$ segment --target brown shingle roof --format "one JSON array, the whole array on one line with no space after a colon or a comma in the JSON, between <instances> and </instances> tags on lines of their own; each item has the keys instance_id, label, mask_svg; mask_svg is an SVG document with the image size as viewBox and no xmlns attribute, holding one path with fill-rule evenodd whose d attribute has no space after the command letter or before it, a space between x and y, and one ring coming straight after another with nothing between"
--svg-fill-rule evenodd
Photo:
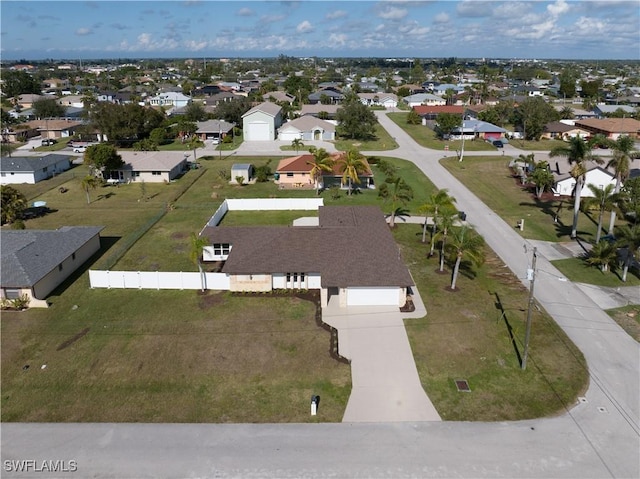
<instances>
[{"instance_id":1,"label":"brown shingle roof","mask_svg":"<svg viewBox=\"0 0 640 479\"><path fill-rule=\"evenodd\" d=\"M355 287L410 286L414 284L408 270L402 261L399 250L390 232L381 210L374 206L325 206L319 208L319 227L280 227L270 226L240 227L206 227L202 234L212 243L230 243L232 248L222 272L233 274L284 273L291 272L320 273L323 287Z\"/></svg>"},{"instance_id":2,"label":"brown shingle roof","mask_svg":"<svg viewBox=\"0 0 640 479\"><path fill-rule=\"evenodd\" d=\"M314 157L312 154L304 154L295 157L285 158L280 161L276 170L279 173L293 172L298 173L303 172L307 173L311 171L312 167L308 163L313 161ZM337 153L332 153L331 156L334 161L333 170L332 172L323 172L323 175L330 176L342 176L344 169L340 161L345 152L339 152ZM373 177L373 173L365 157L361 158L367 166L367 170L359 175L362 177Z\"/></svg>"},{"instance_id":3,"label":"brown shingle roof","mask_svg":"<svg viewBox=\"0 0 640 479\"><path fill-rule=\"evenodd\" d=\"M457 114L462 115L464 111L464 107L456 105L436 105L432 106L424 105L414 106L413 108L419 116L423 116L427 114L433 114L446 113Z\"/></svg>"}]
</instances>

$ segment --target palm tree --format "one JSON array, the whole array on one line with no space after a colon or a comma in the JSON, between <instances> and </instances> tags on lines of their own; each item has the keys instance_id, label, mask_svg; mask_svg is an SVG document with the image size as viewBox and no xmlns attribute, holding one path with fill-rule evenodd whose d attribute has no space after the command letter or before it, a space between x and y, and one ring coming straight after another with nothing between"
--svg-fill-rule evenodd
<instances>
[{"instance_id":1,"label":"palm tree","mask_svg":"<svg viewBox=\"0 0 640 479\"><path fill-rule=\"evenodd\" d=\"M525 184L527 177L527 172L533 169L536 164L535 159L535 155L536 154L532 153L527 155L519 154L518 161L524 164L521 175L521 184Z\"/></svg>"},{"instance_id":2,"label":"palm tree","mask_svg":"<svg viewBox=\"0 0 640 479\"><path fill-rule=\"evenodd\" d=\"M194 154L193 162L195 163L195 162L197 158L197 148L200 148L204 146L204 144L200 138L196 135L195 134L190 137L190 138L187 145L190 150L193 150Z\"/></svg>"},{"instance_id":3,"label":"palm tree","mask_svg":"<svg viewBox=\"0 0 640 479\"><path fill-rule=\"evenodd\" d=\"M586 161L590 160L602 165L603 161L600 158L592 154L590 145L580 137L573 137L569 140L569 144L565 146L560 146L552 149L549 154L550 157L561 156L566 157L572 167L570 171L571 176L576 180L574 195L574 211L571 235L572 240L577 237L577 227L580 209L581 195L583 185L586 177L587 169Z\"/></svg>"},{"instance_id":4,"label":"palm tree","mask_svg":"<svg viewBox=\"0 0 640 479\"><path fill-rule=\"evenodd\" d=\"M599 211L597 231L595 242L597 245L600 241L603 218L605 211L612 211L620 197L619 194L614 193L614 185L610 184L606 185L604 188L600 188L591 183L587 185L594 197L586 198L583 206L586 211L591 209Z\"/></svg>"},{"instance_id":5,"label":"palm tree","mask_svg":"<svg viewBox=\"0 0 640 479\"><path fill-rule=\"evenodd\" d=\"M628 136L619 136L617 140L611 144L614 152L613 157L607 164L607 168L612 168L615 174L616 180L614 193L620 193L622 183L625 181L629 174L632 154L635 146L632 138ZM615 209L611 209L611 215L609 225L609 232L613 231L615 225L616 215Z\"/></svg>"},{"instance_id":6,"label":"palm tree","mask_svg":"<svg viewBox=\"0 0 640 479\"><path fill-rule=\"evenodd\" d=\"M623 270L622 281L626 282L627 275L629 267L632 261L638 257L638 251L640 248L640 225L636 225L632 226L626 225L619 227L616 231L617 245L627 248L626 257Z\"/></svg>"},{"instance_id":7,"label":"palm tree","mask_svg":"<svg viewBox=\"0 0 640 479\"><path fill-rule=\"evenodd\" d=\"M89 205L91 201L89 191L97 188L100 182L94 175L86 175L81 181L81 186L86 195L87 203Z\"/></svg>"},{"instance_id":8,"label":"palm tree","mask_svg":"<svg viewBox=\"0 0 640 479\"><path fill-rule=\"evenodd\" d=\"M301 139L297 138L293 140L292 141L291 146L295 149L296 153L296 155L303 146L304 148L304 144Z\"/></svg>"},{"instance_id":9,"label":"palm tree","mask_svg":"<svg viewBox=\"0 0 640 479\"><path fill-rule=\"evenodd\" d=\"M194 233L191 233L191 240L190 259L197 267L200 274L201 282L201 291L204 292L205 288L205 275L202 268L201 261L203 251L204 247L208 245L207 238L201 237Z\"/></svg>"},{"instance_id":10,"label":"palm tree","mask_svg":"<svg viewBox=\"0 0 640 479\"><path fill-rule=\"evenodd\" d=\"M540 198L544 191L553 187L554 181L554 177L549 168L548 162L544 161L540 161L535 164L533 172L531 174L531 178L535 187L536 193L536 197Z\"/></svg>"},{"instance_id":11,"label":"palm tree","mask_svg":"<svg viewBox=\"0 0 640 479\"><path fill-rule=\"evenodd\" d=\"M339 161L342 166L342 181L348 181L348 195L352 195L352 183L360 184L359 174L366 172L368 169L368 165L366 161L359 151L353 149L346 152Z\"/></svg>"},{"instance_id":12,"label":"palm tree","mask_svg":"<svg viewBox=\"0 0 640 479\"><path fill-rule=\"evenodd\" d=\"M388 178L386 182L381 185L379 191L378 196L382 198L386 202L391 202L392 210L389 216L390 220L389 224L392 229L395 225L395 216L405 216L407 212L400 206L405 206L413 197L413 190L402 178L397 177L395 178Z\"/></svg>"},{"instance_id":13,"label":"palm tree","mask_svg":"<svg viewBox=\"0 0 640 479\"><path fill-rule=\"evenodd\" d=\"M438 231L435 236L435 241L440 241L440 252L439 271L444 272L445 253L446 247L446 242L449 230L454 226L458 218L458 213L454 207L450 206L444 206L441 210L439 215L437 218Z\"/></svg>"},{"instance_id":14,"label":"palm tree","mask_svg":"<svg viewBox=\"0 0 640 479\"><path fill-rule=\"evenodd\" d=\"M455 262L450 289L455 290L460 265L463 258L469 259L473 263L479 266L484 262L484 239L471 228L467 226L463 226L458 228L453 228L450 235L450 241L446 246L446 250L452 253L456 257Z\"/></svg>"},{"instance_id":15,"label":"palm tree","mask_svg":"<svg viewBox=\"0 0 640 479\"><path fill-rule=\"evenodd\" d=\"M425 220L422 233L422 243L426 242L427 214L433 214L433 225L431 246L429 256L433 255L435 246L435 242L434 238L437 230L437 222L439 210L444 207L453 207L453 205L456 201L456 199L448 194L448 189L441 189L431 194L427 202L419 208L419 212L425 214Z\"/></svg>"},{"instance_id":16,"label":"palm tree","mask_svg":"<svg viewBox=\"0 0 640 479\"><path fill-rule=\"evenodd\" d=\"M311 166L310 174L315 182L317 195L319 195L320 187L320 180L324 171L329 172L333 171L334 160L328 152L323 147L318 149L314 149L313 153L313 160L307 162L307 164Z\"/></svg>"},{"instance_id":17,"label":"palm tree","mask_svg":"<svg viewBox=\"0 0 640 479\"><path fill-rule=\"evenodd\" d=\"M617 249L615 245L607 241L603 240L594 245L586 258L587 264L600 267L600 268L603 273L608 271L611 264L617 259Z\"/></svg>"}]
</instances>

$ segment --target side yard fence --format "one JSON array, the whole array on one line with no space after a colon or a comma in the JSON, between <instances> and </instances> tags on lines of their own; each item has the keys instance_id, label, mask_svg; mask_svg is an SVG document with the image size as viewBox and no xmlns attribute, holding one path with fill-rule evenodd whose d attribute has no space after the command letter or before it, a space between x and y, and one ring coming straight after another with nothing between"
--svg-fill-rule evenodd
<instances>
[{"instance_id":1,"label":"side yard fence","mask_svg":"<svg viewBox=\"0 0 640 479\"><path fill-rule=\"evenodd\" d=\"M223 273L206 273L202 275L197 272L159 272L125 271L109 271L89 270L89 276L91 288L138 289L164 289L197 290L203 288L202 279L204 279L204 288L211 290L229 290L230 284L229 276Z\"/></svg>"}]
</instances>

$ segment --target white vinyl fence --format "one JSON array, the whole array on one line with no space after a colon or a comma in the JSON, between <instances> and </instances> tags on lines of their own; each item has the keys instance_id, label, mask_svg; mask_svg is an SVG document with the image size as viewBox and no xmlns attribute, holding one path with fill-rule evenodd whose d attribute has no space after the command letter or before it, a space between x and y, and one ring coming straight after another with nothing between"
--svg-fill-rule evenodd
<instances>
[{"instance_id":1,"label":"white vinyl fence","mask_svg":"<svg viewBox=\"0 0 640 479\"><path fill-rule=\"evenodd\" d=\"M90 288L150 289L163 289L196 290L202 288L201 275L197 272L157 272L111 271L89 270ZM230 284L229 276L224 273L204 273L204 288L211 290L229 290Z\"/></svg>"}]
</instances>

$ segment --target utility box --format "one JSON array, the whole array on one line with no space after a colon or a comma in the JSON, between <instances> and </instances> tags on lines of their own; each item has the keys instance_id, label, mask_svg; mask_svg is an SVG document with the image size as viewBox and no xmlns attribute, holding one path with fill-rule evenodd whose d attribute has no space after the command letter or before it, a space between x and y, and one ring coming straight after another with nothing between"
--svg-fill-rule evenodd
<instances>
[{"instance_id":1,"label":"utility box","mask_svg":"<svg viewBox=\"0 0 640 479\"><path fill-rule=\"evenodd\" d=\"M320 400L320 397L317 395L313 395L311 398L311 415L314 416L317 414L317 411Z\"/></svg>"}]
</instances>

